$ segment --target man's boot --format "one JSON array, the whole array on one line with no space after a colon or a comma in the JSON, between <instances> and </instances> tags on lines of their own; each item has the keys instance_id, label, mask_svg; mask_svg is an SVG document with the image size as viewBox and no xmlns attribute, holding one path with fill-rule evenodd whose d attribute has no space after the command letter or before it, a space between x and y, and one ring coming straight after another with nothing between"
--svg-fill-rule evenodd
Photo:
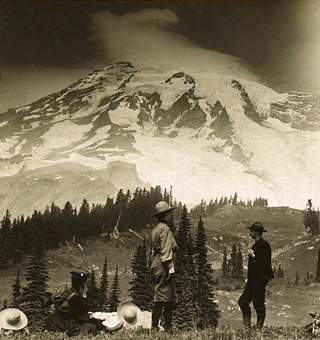
<instances>
[{"instance_id":1,"label":"man's boot","mask_svg":"<svg viewBox=\"0 0 320 340\"><path fill-rule=\"evenodd\" d=\"M151 330L154 331L158 331L159 327L159 322L161 315L164 304L163 302L155 302L153 307L152 314L152 319Z\"/></svg>"},{"instance_id":2,"label":"man's boot","mask_svg":"<svg viewBox=\"0 0 320 340\"><path fill-rule=\"evenodd\" d=\"M264 324L265 318L265 314L261 315L263 314L259 315L257 315L257 329L262 329Z\"/></svg>"},{"instance_id":3,"label":"man's boot","mask_svg":"<svg viewBox=\"0 0 320 340\"><path fill-rule=\"evenodd\" d=\"M243 315L243 324L245 329L250 329L251 327L251 316L245 315Z\"/></svg>"},{"instance_id":4,"label":"man's boot","mask_svg":"<svg viewBox=\"0 0 320 340\"><path fill-rule=\"evenodd\" d=\"M173 334L172 321L173 310L173 306L171 303L167 302L164 305L164 311L165 327L165 331L166 333Z\"/></svg>"}]
</instances>

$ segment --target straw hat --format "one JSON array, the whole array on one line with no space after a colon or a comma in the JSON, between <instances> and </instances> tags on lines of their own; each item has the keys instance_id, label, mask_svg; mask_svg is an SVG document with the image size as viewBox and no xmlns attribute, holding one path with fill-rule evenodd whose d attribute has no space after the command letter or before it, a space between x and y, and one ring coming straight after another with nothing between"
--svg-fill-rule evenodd
<instances>
[{"instance_id":1,"label":"straw hat","mask_svg":"<svg viewBox=\"0 0 320 340\"><path fill-rule=\"evenodd\" d=\"M131 302L124 302L118 307L117 314L118 318L120 322L123 322L123 326L129 328L141 327L143 322L143 316L142 312L138 306Z\"/></svg>"},{"instance_id":2,"label":"straw hat","mask_svg":"<svg viewBox=\"0 0 320 340\"><path fill-rule=\"evenodd\" d=\"M0 328L7 330L19 330L27 326L28 321L26 316L21 310L14 308L7 308L9 309L2 310L0 313Z\"/></svg>"}]
</instances>

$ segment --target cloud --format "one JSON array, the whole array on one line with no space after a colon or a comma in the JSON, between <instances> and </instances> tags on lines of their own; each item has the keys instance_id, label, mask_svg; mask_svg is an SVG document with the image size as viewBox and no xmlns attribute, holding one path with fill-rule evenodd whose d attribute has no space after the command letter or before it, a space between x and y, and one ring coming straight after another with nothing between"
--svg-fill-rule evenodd
<instances>
[{"instance_id":1,"label":"cloud","mask_svg":"<svg viewBox=\"0 0 320 340\"><path fill-rule=\"evenodd\" d=\"M92 19L94 32L95 30L94 38L97 43L102 44L104 56L108 61L123 60L128 60L137 66L141 63L154 64L168 64L179 65L187 69L208 72L213 72L234 77L243 78L256 81L258 78L246 63L242 60L232 56L203 48L176 33L176 25L179 21L178 15L170 10L149 9L136 12L132 12L119 16L107 11L95 14Z\"/></svg>"}]
</instances>

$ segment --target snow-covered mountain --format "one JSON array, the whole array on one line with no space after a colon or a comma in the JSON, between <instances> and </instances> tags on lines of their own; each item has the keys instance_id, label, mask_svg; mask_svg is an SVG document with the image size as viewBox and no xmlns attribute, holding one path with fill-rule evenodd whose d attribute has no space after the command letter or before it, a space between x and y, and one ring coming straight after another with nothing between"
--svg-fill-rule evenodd
<instances>
[{"instance_id":1,"label":"snow-covered mountain","mask_svg":"<svg viewBox=\"0 0 320 340\"><path fill-rule=\"evenodd\" d=\"M69 201L78 207L84 198L93 203L104 203L108 195L115 196L119 189L127 190L158 185L168 188L172 185L174 197L188 204L235 193L244 199L261 196L268 199L270 205L284 205L303 209L309 197L319 203L320 157L319 153L320 129L320 96L302 93L279 94L271 89L259 84L239 79L232 79L211 73L197 73L167 65L153 66L137 69L129 62L119 61L97 70L57 93L53 93L30 104L2 113L0 122L1 154L1 214L8 208L13 215L28 214L37 208L42 209L54 202L60 206Z\"/></svg>"}]
</instances>

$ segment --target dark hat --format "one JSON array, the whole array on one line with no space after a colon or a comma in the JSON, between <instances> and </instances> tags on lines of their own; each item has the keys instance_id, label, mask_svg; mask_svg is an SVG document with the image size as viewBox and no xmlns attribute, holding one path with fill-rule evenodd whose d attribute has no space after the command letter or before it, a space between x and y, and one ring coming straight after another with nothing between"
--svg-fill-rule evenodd
<instances>
[{"instance_id":1,"label":"dark hat","mask_svg":"<svg viewBox=\"0 0 320 340\"><path fill-rule=\"evenodd\" d=\"M267 231L260 222L256 222L254 223L249 227L245 227L247 228L254 231L261 232L267 232Z\"/></svg>"},{"instance_id":2,"label":"dark hat","mask_svg":"<svg viewBox=\"0 0 320 340\"><path fill-rule=\"evenodd\" d=\"M175 207L170 207L167 202L163 201L161 201L157 203L155 207L155 213L151 216L154 217L158 215L158 214L162 213L176 209Z\"/></svg>"},{"instance_id":3,"label":"dark hat","mask_svg":"<svg viewBox=\"0 0 320 340\"><path fill-rule=\"evenodd\" d=\"M80 277L87 278L92 275L91 274L91 273L85 269L81 268L73 268L71 272L69 272L73 275L71 276L76 276Z\"/></svg>"}]
</instances>

